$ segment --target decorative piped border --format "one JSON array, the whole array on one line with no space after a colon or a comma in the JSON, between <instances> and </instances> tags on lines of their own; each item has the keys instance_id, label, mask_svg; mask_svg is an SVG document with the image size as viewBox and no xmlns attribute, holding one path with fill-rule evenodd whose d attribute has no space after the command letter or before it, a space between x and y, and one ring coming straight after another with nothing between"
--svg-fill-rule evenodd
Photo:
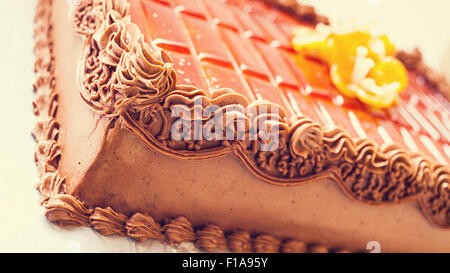
<instances>
[{"instance_id":1,"label":"decorative piped border","mask_svg":"<svg viewBox=\"0 0 450 273\"><path fill-rule=\"evenodd\" d=\"M87 32L86 38L78 73L81 96L92 109L105 116L116 117L147 144L156 150L174 157L191 159L212 158L228 154L236 155L250 171L266 182L277 185L294 186L327 178L333 180L353 199L371 205L392 204L408 201L416 201L433 224L442 227L450 227L450 199L446 192L450 183L448 166L442 166L394 145L379 146L369 139L354 139L344 130L337 128L326 131L317 123L304 116L299 116L288 122L284 108L267 101L257 101L249 103L245 97L229 89L214 90L211 95L195 87L177 85L177 74L174 69L169 55L163 51L152 47L147 43L138 27L130 22L126 0L113 1L118 10L106 8L107 4L97 0L93 0L93 6L102 5L102 9L90 9L105 15L102 24L95 24L96 28ZM191 110L198 106L204 110L211 105L218 105L224 116L221 132L231 130L235 134L232 140L182 140L175 140L170 130L175 123L181 122L194 132L196 123L200 121L203 131L207 130L216 115L198 118L194 117L172 118L171 111L177 107ZM264 133L258 126L261 120L265 121L268 116L272 118L264 124L279 127L279 142L275 149L270 151L261 149ZM249 136L239 141L238 134L249 135L247 130L242 131L241 127L255 129L258 137L251 141ZM423 196L434 196L431 201ZM436 188L437 182L445 186ZM267 109L263 114L261 109Z\"/></svg>"},{"instance_id":2,"label":"decorative piped border","mask_svg":"<svg viewBox=\"0 0 450 273\"><path fill-rule=\"evenodd\" d=\"M247 232L240 230L225 234L219 226L213 224L209 224L195 228L191 224L184 216L167 219L162 226L150 216L135 212L130 218L123 214L116 212L111 207L90 209L85 207L83 203L71 195L63 194L55 194L43 204L46 209L46 215L49 220L63 226L82 226L91 227L100 234L106 236L116 235L121 236L127 236L140 242L150 239L154 239L166 242L172 246L177 246L184 242L193 242L198 249L210 252L219 252L228 251L237 252L290 253L344 253L349 251L342 249L329 249L322 245L310 244L294 239L281 240L275 236L264 234L253 236Z\"/></svg>"},{"instance_id":3,"label":"decorative piped border","mask_svg":"<svg viewBox=\"0 0 450 273\"><path fill-rule=\"evenodd\" d=\"M270 5L274 6L283 11L287 13L301 21L308 23L315 26L320 23L327 25L330 23L328 18L324 16L317 14L314 7L309 5L300 4L298 0L259 0L265 2Z\"/></svg>"},{"instance_id":4,"label":"decorative piped border","mask_svg":"<svg viewBox=\"0 0 450 273\"><path fill-rule=\"evenodd\" d=\"M294 239L281 240L271 235L263 234L252 236L247 232L240 230L226 234L216 225L211 224L196 228L183 216L167 219L162 226L150 216L135 212L130 218L110 208L88 208L82 202L72 195L66 194L65 179L61 177L58 169L61 147L58 143L60 126L56 119L58 95L55 89L54 63L52 29L51 21L53 0L39 0L35 20L35 70L37 77L34 87L36 99L33 103L34 112L37 117L36 128L32 131L37 144L35 159L40 179L37 187L41 195L42 204L46 210L45 214L49 221L64 226L80 226L91 227L102 235L108 236L112 235L127 236L139 242L154 239L166 242L171 245L175 246L185 242L194 242L197 248L209 251L256 252L295 252L299 253L316 252L349 252L341 249L331 250L322 245L310 244ZM85 1L81 3L82 10L91 10L91 1ZM78 32L88 34L89 28L97 24L90 24L89 27L80 28ZM108 1L109 5L115 6L115 1ZM84 20L81 16L80 23Z\"/></svg>"},{"instance_id":5,"label":"decorative piped border","mask_svg":"<svg viewBox=\"0 0 450 273\"><path fill-rule=\"evenodd\" d=\"M396 56L408 69L408 70L416 72L418 75L422 76L426 84L435 90L439 92L450 102L450 84L446 78L446 77L438 73L425 64L423 60L421 51L416 47L413 52L399 51Z\"/></svg>"},{"instance_id":6,"label":"decorative piped border","mask_svg":"<svg viewBox=\"0 0 450 273\"><path fill-rule=\"evenodd\" d=\"M43 0L38 3L36 14L34 35L35 39L34 51L36 58L34 69L36 74L36 80L34 86L34 91L37 98L32 102L34 113L37 117L37 123L32 133L34 138L37 143L37 148L35 152L35 161L38 168L38 172L40 180L37 186L42 195L42 200L44 200L54 193L61 193L65 192L65 179L61 177L58 171L59 160L61 155L61 148L58 142L60 124L56 121L57 101L58 96L55 91L54 60L53 54L52 27L50 21L52 15L50 7L52 0Z\"/></svg>"}]
</instances>

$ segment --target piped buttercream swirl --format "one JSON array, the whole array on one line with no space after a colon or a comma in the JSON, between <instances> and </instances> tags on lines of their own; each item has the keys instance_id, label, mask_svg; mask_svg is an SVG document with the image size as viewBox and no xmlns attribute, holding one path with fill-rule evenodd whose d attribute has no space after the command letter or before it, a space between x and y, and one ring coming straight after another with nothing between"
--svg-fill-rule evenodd
<instances>
[{"instance_id":1,"label":"piped buttercream swirl","mask_svg":"<svg viewBox=\"0 0 450 273\"><path fill-rule=\"evenodd\" d=\"M298 240L292 239L285 242L284 242L281 248L281 252L284 253L307 253L308 251L308 247L306 243Z\"/></svg>"},{"instance_id":2,"label":"piped buttercream swirl","mask_svg":"<svg viewBox=\"0 0 450 273\"><path fill-rule=\"evenodd\" d=\"M48 200L43 203L43 205L46 209L45 215L50 221L63 225L90 226L89 217L92 213L92 210L87 208L84 204L77 199L71 195L65 194L60 194L52 197Z\"/></svg>"},{"instance_id":3,"label":"piped buttercream swirl","mask_svg":"<svg viewBox=\"0 0 450 273\"><path fill-rule=\"evenodd\" d=\"M196 237L192 226L190 222L184 216L180 216L172 219L168 219L163 227L163 231L166 236L166 241L171 245L178 245L183 242L188 241L194 241Z\"/></svg>"},{"instance_id":4,"label":"piped buttercream swirl","mask_svg":"<svg viewBox=\"0 0 450 273\"><path fill-rule=\"evenodd\" d=\"M222 229L216 225L210 224L197 231L197 240L195 244L197 248L206 250L206 251L210 252L218 250L222 250L222 251L227 249L226 244L226 240Z\"/></svg>"},{"instance_id":5,"label":"piped buttercream swirl","mask_svg":"<svg viewBox=\"0 0 450 273\"><path fill-rule=\"evenodd\" d=\"M320 150L322 143L322 131L320 125L306 118L302 117L296 123L291 129L290 146L290 150L292 155L299 156L305 158L307 158L309 154L314 153Z\"/></svg>"},{"instance_id":6,"label":"piped buttercream swirl","mask_svg":"<svg viewBox=\"0 0 450 273\"><path fill-rule=\"evenodd\" d=\"M101 234L105 236L116 235L125 236L126 234L125 224L127 219L126 215L119 213L115 211L110 207L105 208L105 209L97 207L92 214L89 219L92 228Z\"/></svg>"},{"instance_id":7,"label":"piped buttercream swirl","mask_svg":"<svg viewBox=\"0 0 450 273\"><path fill-rule=\"evenodd\" d=\"M121 95L121 98L117 100L116 107L120 107L127 106L131 104L138 105L147 105L158 100L163 98L167 94L175 88L177 80L176 73L171 59L164 50L152 50L147 43L140 41L133 46L130 51L122 55L119 63L117 67L117 83L113 85L113 89Z\"/></svg>"},{"instance_id":8,"label":"piped buttercream swirl","mask_svg":"<svg viewBox=\"0 0 450 273\"><path fill-rule=\"evenodd\" d=\"M103 27L96 32L93 37L100 51L99 59L103 63L110 66L115 67L119 64L120 59L123 54L130 51L133 46L143 39L143 37L137 25L130 23L130 17L128 16L122 19L120 14L115 11L110 11Z\"/></svg>"},{"instance_id":9,"label":"piped buttercream swirl","mask_svg":"<svg viewBox=\"0 0 450 273\"><path fill-rule=\"evenodd\" d=\"M140 242L150 239L156 239L161 240L165 237L163 236L161 226L150 216L139 213L136 213L127 220L125 228L127 231L128 236Z\"/></svg>"},{"instance_id":10,"label":"piped buttercream swirl","mask_svg":"<svg viewBox=\"0 0 450 273\"><path fill-rule=\"evenodd\" d=\"M249 233L245 231L238 230L228 235L228 246L230 250L236 253L247 253L252 252L252 244L251 237Z\"/></svg>"},{"instance_id":11,"label":"piped buttercream swirl","mask_svg":"<svg viewBox=\"0 0 450 273\"><path fill-rule=\"evenodd\" d=\"M104 0L104 8L105 12L107 12L113 10L117 12L123 17L127 16L129 13L129 5L128 1L124 0ZM95 0L97 1L99 0Z\"/></svg>"},{"instance_id":12,"label":"piped buttercream swirl","mask_svg":"<svg viewBox=\"0 0 450 273\"><path fill-rule=\"evenodd\" d=\"M254 240L254 246L255 252L262 253L277 253L280 251L280 247L281 241L275 237L271 235L266 234L262 234L257 236Z\"/></svg>"}]
</instances>

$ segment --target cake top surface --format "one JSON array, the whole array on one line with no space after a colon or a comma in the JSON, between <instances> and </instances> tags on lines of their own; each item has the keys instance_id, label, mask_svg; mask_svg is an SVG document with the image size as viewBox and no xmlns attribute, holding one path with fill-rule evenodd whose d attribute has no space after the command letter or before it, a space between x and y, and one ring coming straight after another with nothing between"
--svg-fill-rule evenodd
<instances>
[{"instance_id":1,"label":"cake top surface","mask_svg":"<svg viewBox=\"0 0 450 273\"><path fill-rule=\"evenodd\" d=\"M112 119L117 119L134 132L148 145L163 153L182 158L210 158L232 153L259 178L276 185L297 185L325 178L333 180L354 199L370 204L393 203L409 200L417 201L430 221L439 226L450 226L449 177L450 139L449 126L450 114L448 101L438 92L419 57L399 52L398 56L408 68L409 83L400 96L399 103L386 109L376 109L356 99L344 96L333 86L327 64L297 54L291 44L293 29L300 25L307 28L319 23L328 23L326 18L316 15L313 9L290 1L150 0L111 0L107 1L84 1L75 12L74 29L87 37L79 70L80 93L93 110Z\"/></svg>"}]
</instances>

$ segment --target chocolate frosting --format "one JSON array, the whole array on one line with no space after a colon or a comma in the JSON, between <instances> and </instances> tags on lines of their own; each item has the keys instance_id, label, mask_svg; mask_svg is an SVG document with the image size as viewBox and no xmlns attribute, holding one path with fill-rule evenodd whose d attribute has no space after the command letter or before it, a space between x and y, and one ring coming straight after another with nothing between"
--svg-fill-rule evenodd
<instances>
[{"instance_id":1,"label":"chocolate frosting","mask_svg":"<svg viewBox=\"0 0 450 273\"><path fill-rule=\"evenodd\" d=\"M46 216L51 222L55 222L61 225L68 225L87 226L91 226L90 222L89 217L92 213L92 210L85 207L84 204L71 195L63 194L58 195L54 195L48 200L43 203L43 205L46 209Z\"/></svg>"},{"instance_id":2,"label":"chocolate frosting","mask_svg":"<svg viewBox=\"0 0 450 273\"><path fill-rule=\"evenodd\" d=\"M255 252L262 253L276 253L280 251L280 240L271 235L263 234L258 236L254 239L254 244Z\"/></svg>"},{"instance_id":3,"label":"chocolate frosting","mask_svg":"<svg viewBox=\"0 0 450 273\"><path fill-rule=\"evenodd\" d=\"M195 241L195 234L192 226L190 222L183 216L178 217L173 219L168 219L163 227L163 230L166 236L166 240L169 244L174 245L178 245L183 242Z\"/></svg>"},{"instance_id":4,"label":"chocolate frosting","mask_svg":"<svg viewBox=\"0 0 450 273\"><path fill-rule=\"evenodd\" d=\"M428 218L432 217L432 223L438 226L442 227L449 228L450 224L450 172L447 167L442 165L437 165L433 174L432 181L437 181L434 183L430 183L425 186L426 190L421 194L420 199L421 200L420 204L425 213Z\"/></svg>"},{"instance_id":5,"label":"chocolate frosting","mask_svg":"<svg viewBox=\"0 0 450 273\"><path fill-rule=\"evenodd\" d=\"M316 25L320 23L327 25L330 23L327 17L317 14L314 7L312 6L301 4L296 0L261 0L267 4L272 5L289 14L303 22L309 23L313 25Z\"/></svg>"},{"instance_id":6,"label":"chocolate frosting","mask_svg":"<svg viewBox=\"0 0 450 273\"><path fill-rule=\"evenodd\" d=\"M110 116L115 116L131 108L150 104L159 100L175 88L177 79L172 60L163 50L155 49L145 42L142 34L137 26L131 22L128 13L122 13L128 10L128 4L123 1L112 1L116 3L105 7L106 16L101 27L97 28L93 34L86 39L87 47L85 61L80 63L80 81L83 88L82 96L95 110ZM109 8L118 6L119 10Z\"/></svg>"},{"instance_id":7,"label":"chocolate frosting","mask_svg":"<svg viewBox=\"0 0 450 273\"><path fill-rule=\"evenodd\" d=\"M252 243L250 234L248 232L239 230L232 233L228 235L228 247L232 252L239 253L248 253L252 251Z\"/></svg>"},{"instance_id":8,"label":"chocolate frosting","mask_svg":"<svg viewBox=\"0 0 450 273\"><path fill-rule=\"evenodd\" d=\"M142 39L142 35L137 27L124 27L129 24L129 15L109 10L102 26L94 35L97 46L93 45L90 35L86 37L84 58L113 67L119 58L117 69L109 74L109 80L99 80L99 85L110 83L99 97L87 97L86 94L100 91L86 88L85 84L81 85L81 93L89 105L93 106L93 110L119 115L121 122L152 148L172 156L191 159L216 157L229 153L235 154L254 174L269 183L277 185L298 185L326 177L333 180L352 198L369 204L394 203L409 200L421 201L417 198L428 188L424 185L436 183L432 175L436 164L419 155L410 153L394 145L384 145L380 147L368 139L354 139L344 130L337 128L325 130L317 123L304 116L299 116L290 122L286 118L285 109L271 102L259 100L249 103L245 97L229 89L212 90L211 94L192 86L176 86L177 77L170 58L164 51L155 51ZM194 124L199 117L186 115L174 120L171 114L174 110L181 109L194 110L198 106L204 113L210 105L218 105L219 109L205 116L200 117L203 129L210 129L211 124L218 125L214 118L218 112L224 113L220 126L226 131L233 131L234 139L216 141L218 134L212 134L203 140L176 140L176 136L170 134L169 129L184 123L189 129L188 134L195 134ZM279 127L279 142L275 143L271 151L261 150L262 144L267 144L267 132L260 128L261 120L264 127ZM89 69L82 60L79 75L81 83L98 71ZM256 131L256 140L241 140L237 137L244 135L247 139L252 128ZM111 44L111 51L105 61L101 52ZM111 99L99 103L104 96ZM261 113L260 109L269 109L268 113ZM124 35L126 29L133 33Z\"/></svg>"},{"instance_id":9,"label":"chocolate frosting","mask_svg":"<svg viewBox=\"0 0 450 273\"><path fill-rule=\"evenodd\" d=\"M107 12L113 10L117 12L123 17L125 17L128 13L129 15L129 5L126 1L120 0L104 0L104 4L105 8L104 7L105 12Z\"/></svg>"},{"instance_id":10,"label":"chocolate frosting","mask_svg":"<svg viewBox=\"0 0 450 273\"><path fill-rule=\"evenodd\" d=\"M127 219L127 216L123 214L115 212L110 206L105 209L100 208L96 207L92 215L89 217L90 223L94 230L105 236L114 235L126 236L127 232L125 228L125 224Z\"/></svg>"},{"instance_id":11,"label":"chocolate frosting","mask_svg":"<svg viewBox=\"0 0 450 273\"><path fill-rule=\"evenodd\" d=\"M106 17L105 15L110 11L114 11L118 13L121 17L125 17L129 12L129 6L127 2L120 0L80 0L80 3L77 4L74 13L73 12L72 24L75 31L76 32L82 35L91 35L98 29L99 29Z\"/></svg>"},{"instance_id":12,"label":"chocolate frosting","mask_svg":"<svg viewBox=\"0 0 450 273\"><path fill-rule=\"evenodd\" d=\"M33 87L36 94L36 99L33 103L34 114L38 116L37 122L32 134L37 144L37 148L35 152L35 162L38 168L38 173L40 180L37 187L41 194L41 202L47 201L51 196L63 193L65 192L65 178L60 176L58 169L59 162L61 154L61 147L58 141L60 126L56 120L57 100L57 94L55 90L54 63L54 59L52 55L53 48L53 44L50 38L52 31L52 27L50 23L51 11L44 5L49 5L51 1L44 1L38 5L36 13L36 23L34 33L36 42L34 48L36 59L34 68L37 75L35 83ZM76 218L77 214L66 213L55 210L50 215L52 218L56 213L60 213L58 217L63 217L67 222L72 214ZM62 201L67 209L74 203ZM76 207L73 211L77 211ZM73 220L78 222L78 219Z\"/></svg>"},{"instance_id":13,"label":"chocolate frosting","mask_svg":"<svg viewBox=\"0 0 450 273\"><path fill-rule=\"evenodd\" d=\"M113 89L120 93L125 99L119 99L116 103L117 108L132 104L136 106L149 104L160 99L174 89L176 84L177 79L172 60L164 51L160 50L152 55L150 46L141 40L133 46L130 52L122 55L120 62L117 68L117 84L113 84Z\"/></svg>"},{"instance_id":14,"label":"chocolate frosting","mask_svg":"<svg viewBox=\"0 0 450 273\"><path fill-rule=\"evenodd\" d=\"M409 69L407 70L413 71L420 75L424 80L431 88L436 90L442 94L450 102L450 84L447 78L443 75L433 70L428 66L424 63L421 51L416 47L413 52L408 52L401 50L397 52L396 57Z\"/></svg>"},{"instance_id":15,"label":"chocolate frosting","mask_svg":"<svg viewBox=\"0 0 450 273\"><path fill-rule=\"evenodd\" d=\"M285 242L282 247L281 250L283 253L307 253L308 249L307 245L303 242L298 240L292 239Z\"/></svg>"},{"instance_id":16,"label":"chocolate frosting","mask_svg":"<svg viewBox=\"0 0 450 273\"><path fill-rule=\"evenodd\" d=\"M211 252L218 250L223 251L227 249L226 240L223 232L220 227L216 225L211 224L202 228L197 231L197 239L195 244L197 248L205 250Z\"/></svg>"},{"instance_id":17,"label":"chocolate frosting","mask_svg":"<svg viewBox=\"0 0 450 273\"><path fill-rule=\"evenodd\" d=\"M166 220L166 223L162 229L159 224L155 222L151 216L144 215L140 213L136 213L129 218L122 214L116 212L110 207L103 209L98 207L93 210L85 207L83 203L71 195L64 194L54 196L44 203L47 218L53 222L65 226L90 226L102 235L107 236L114 235L127 236L141 242L150 239L154 239L163 240L165 235L165 241L171 245L176 246L183 242L195 241L195 245L200 249L207 251L223 251L229 249L234 252L261 252L272 253L276 252L295 253L325 253L330 252L325 246L313 244L309 245L304 242L293 239L289 239L283 242L272 235L263 234L257 235L253 240L249 233L244 231L237 231L227 235L226 236L219 226L212 224L207 225L199 229L195 232L189 220L182 216ZM349 251L338 249L332 252L347 252Z\"/></svg>"},{"instance_id":18,"label":"chocolate frosting","mask_svg":"<svg viewBox=\"0 0 450 273\"><path fill-rule=\"evenodd\" d=\"M129 52L132 47L142 38L142 36L138 29L138 27L134 24L129 23L129 17L124 18L123 21L117 21L122 18L120 14L113 10L108 13L108 19L106 19L102 27L94 33L93 38L97 45L100 51L100 61L105 64L113 67L117 67L121 57L125 52Z\"/></svg>"},{"instance_id":19,"label":"chocolate frosting","mask_svg":"<svg viewBox=\"0 0 450 273\"><path fill-rule=\"evenodd\" d=\"M296 156L306 158L307 158L310 152L314 153L320 150L322 143L322 132L320 126L312 121L308 119L303 119L298 120L296 124L292 127L291 131L290 144L290 153Z\"/></svg>"},{"instance_id":20,"label":"chocolate frosting","mask_svg":"<svg viewBox=\"0 0 450 273\"><path fill-rule=\"evenodd\" d=\"M329 253L329 251L325 246L319 245L314 245L310 247L309 250L310 253Z\"/></svg>"},{"instance_id":21,"label":"chocolate frosting","mask_svg":"<svg viewBox=\"0 0 450 273\"><path fill-rule=\"evenodd\" d=\"M233 152L257 177L276 185L299 185L325 176L335 181L350 197L368 204L396 203L407 200L416 200L431 223L441 227L450 227L450 198L449 194L450 172L447 166L436 164L417 154L412 154L392 145L379 147L367 139L353 139L342 129L323 130L320 125L303 116L299 117L290 126L283 108L270 102L258 101L249 105L245 98L229 89L217 90L208 96L206 92L193 87L176 86L176 74L171 67L171 61L166 53L155 54L140 38L136 44L134 37L139 37L138 32L128 36L125 32L133 32L137 29L129 25L125 30L124 25L129 24L128 5L125 0L105 1L85 0L75 13L74 27L77 32L86 36L85 50L80 65L80 84L82 97L94 110L108 116L119 116L120 121L151 147L170 155L185 158L201 158L214 157ZM126 235L140 241L150 238L164 238L169 243L175 245L185 241L195 241L198 247L208 250L217 250L227 246L233 251L281 252L329 252L324 245L307 245L300 241L288 239L284 241L271 235L264 234L253 237L244 230L225 235L219 226L211 224L195 231L189 220L182 216L167 220L162 228L151 217L137 213L129 218L111 208L88 208L74 196L65 194L64 178L59 175L58 169L60 149L58 138L60 127L55 118L57 107L57 95L54 89L55 83L51 31L51 0L39 0L36 16L36 58L35 69L38 76L35 84L36 100L33 104L35 113L39 119L33 134L38 144L36 159L41 180L38 186L42 195L47 218L51 221L63 225L90 226L103 235ZM281 128L279 149L271 152L260 151L258 145L262 140L200 143L178 143L169 139L166 132L173 120L167 117L168 110L179 105L191 106L195 100L202 100L202 106L219 103L223 107L233 107L239 111L239 106L248 105L257 109L263 105L275 110L268 114L278 116L275 120ZM89 18L96 18L103 15L101 27L96 23L88 24ZM122 27L108 30L107 39L94 37L102 37L109 25L118 24ZM251 124L261 116L242 115ZM134 101L116 107L116 103L121 99ZM118 78L121 72L125 78L121 83ZM114 65L120 53L119 63ZM137 88L133 92L125 88ZM118 84L123 89L115 89Z\"/></svg>"},{"instance_id":22,"label":"chocolate frosting","mask_svg":"<svg viewBox=\"0 0 450 273\"><path fill-rule=\"evenodd\" d=\"M35 37L36 41L35 50L36 57L35 68L37 76L34 88L36 95L36 99L33 103L34 112L38 119L33 135L38 144L35 158L41 180L38 184L38 189L41 193L46 217L52 222L65 226L90 226L102 235L126 235L140 242L149 239L161 239L165 238L168 243L175 245L185 241L196 241L199 247L210 249L222 249L228 244L231 250L248 252L253 251L253 243L249 233L240 231L225 236L219 227L210 224L196 234L189 220L182 216L167 220L163 228L150 216L137 213L128 218L124 215L110 208L89 208L82 202L72 195L66 194L65 179L59 173L58 167L61 148L58 139L60 126L55 118L57 110L57 101L58 97L55 91L54 60L52 53L53 42L51 35L51 0L39 0L36 14ZM110 87L110 80L113 71L99 60L100 51L95 40L91 39L88 44L91 55L83 63L89 75L83 85L90 89L89 100L102 100L102 104L91 104L98 110L106 105L111 99L104 90ZM93 18L105 18L94 16L90 13L98 13L107 14L105 6L117 8L123 11L127 11L126 5L120 5L119 1L104 6L101 1L82 1L74 16L74 27L77 32L87 36L95 33L101 24L96 20L90 24L86 24ZM231 102L244 105L246 101L242 96L225 89L216 91L212 97L216 103L226 106ZM179 99L184 100L194 88L180 87L178 91L173 93L174 100ZM206 93L202 91L196 92L206 98ZM265 243L258 239L258 248ZM154 107L154 111L161 111L162 107ZM124 17L126 12L118 13ZM84 85L87 81L91 85ZM182 95L178 99L176 94Z\"/></svg>"},{"instance_id":23,"label":"chocolate frosting","mask_svg":"<svg viewBox=\"0 0 450 273\"><path fill-rule=\"evenodd\" d=\"M66 178L61 177L59 173L55 171L56 172L47 172L43 174L41 181L37 186L38 190L44 198L42 199L41 197L41 201L45 201L46 197L51 196L54 194L61 194L65 192L66 192L65 179Z\"/></svg>"},{"instance_id":24,"label":"chocolate frosting","mask_svg":"<svg viewBox=\"0 0 450 273\"><path fill-rule=\"evenodd\" d=\"M89 35L95 32L96 29L100 27L104 19L103 12L104 6L102 5L100 0L93 1L89 0L81 0L77 6L72 19L74 31L82 35Z\"/></svg>"},{"instance_id":25,"label":"chocolate frosting","mask_svg":"<svg viewBox=\"0 0 450 273\"><path fill-rule=\"evenodd\" d=\"M126 223L126 228L128 236L136 240L141 242L150 239L154 239L163 240L164 236L162 233L162 229L160 225L150 216L145 215L140 213L136 213L130 217Z\"/></svg>"}]
</instances>

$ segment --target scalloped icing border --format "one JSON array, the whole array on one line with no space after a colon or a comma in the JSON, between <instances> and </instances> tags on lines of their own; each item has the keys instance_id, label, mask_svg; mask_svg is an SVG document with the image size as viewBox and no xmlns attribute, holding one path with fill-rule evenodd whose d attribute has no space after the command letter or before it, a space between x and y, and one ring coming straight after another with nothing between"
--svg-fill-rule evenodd
<instances>
[{"instance_id":1,"label":"scalloped icing border","mask_svg":"<svg viewBox=\"0 0 450 273\"><path fill-rule=\"evenodd\" d=\"M416 47L412 52L401 51L397 52L396 56L409 70L413 71L422 77L427 85L432 89L440 93L450 102L450 84L447 78L441 74L434 71L428 66L424 63L421 51Z\"/></svg>"},{"instance_id":2,"label":"scalloped icing border","mask_svg":"<svg viewBox=\"0 0 450 273\"><path fill-rule=\"evenodd\" d=\"M412 155L393 146L379 147L367 140L353 140L344 131L337 129L327 132L322 130L319 125L304 117L299 117L295 125L284 130L280 136L283 141L283 156L292 167L299 163L301 167L290 171L286 169L286 160L279 164L277 170L273 170L273 156L264 152L255 156L259 152L255 145L239 141L224 142L213 148L194 143L182 143L182 148L176 147L181 143L175 143L161 138L162 126L161 121L169 121L164 111L164 103L171 94L180 94L187 99L193 95L205 99L201 92L189 88L183 92L171 91L145 107L129 104L130 108L119 114L120 120L139 135L143 141L152 147L173 156L202 158L215 157L228 153L234 153L259 177L269 183L292 186L309 182L320 177L328 177L337 183L350 197L368 204L396 203L407 200L417 200L425 215L433 224L447 229L450 225L450 197L449 191L450 172L448 167L432 163L418 155ZM51 0L40 0L36 17L36 72L38 76L35 86L37 98L33 105L39 120L33 133L39 145L35 156L41 180L38 187L43 197L43 202L49 220L60 224L91 226L102 234L108 235L113 234L127 235L138 240L165 237L169 243L178 243L185 240L196 240L198 246L207 250L220 249L223 245L223 233L217 226L208 225L193 235L189 231L193 229L187 220L180 223L170 218L162 228L150 217L137 213L129 218L108 208L86 208L83 203L72 196L65 194L64 178L59 175L58 166L60 155L60 147L57 143L60 126L55 120L57 97L54 87L55 80L51 38ZM295 240L281 241L270 235L260 235L252 239L248 233L241 231L226 235L226 242L230 250L235 251L246 250L317 251L327 249L322 246L305 248L305 243ZM87 18L94 15L89 12L101 7L105 9L119 7L121 0L94 1L84 0L74 14L81 19L74 23L75 30L89 38L95 31L87 25L83 28L78 27L85 22L93 22ZM92 50L90 41L86 38L84 57L80 64L81 72ZM364 184L380 185L381 179L389 178L388 186L380 191L380 187L363 187ZM93 106L83 93L87 91L80 80L82 88L81 94L88 104ZM92 108L96 111L104 112L111 109ZM280 124L285 126L284 117L280 116ZM206 102L216 99L206 97ZM219 96L230 94L223 91ZM93 28L98 28L100 24L95 24ZM81 9L85 15L80 16ZM236 244L242 248L235 248Z\"/></svg>"},{"instance_id":3,"label":"scalloped icing border","mask_svg":"<svg viewBox=\"0 0 450 273\"><path fill-rule=\"evenodd\" d=\"M55 87L56 79L54 73L55 66L53 53L52 26L51 20L52 14L51 6L54 0L39 0L36 11L34 36L35 40L34 52L36 57L35 64L36 81L33 87L36 97L32 104L37 120L36 126L32 133L37 145L35 153L35 160L38 170L39 180L37 188L41 195L41 203L46 210L45 214L49 221L62 226L81 226L90 227L102 235L107 236L115 235L120 236L127 236L139 242L154 239L176 246L184 242L194 242L196 247L206 251L259 252L308 253L325 253L330 252L345 253L350 251L343 249L330 249L320 244L309 244L296 239L281 239L269 234L251 234L242 230L238 230L225 234L217 225L209 224L198 227L193 227L189 220L183 216L166 219L163 224L156 222L151 216L142 214L138 212L129 217L121 213L114 211L111 207L103 208L98 207L92 208L86 207L83 202L71 195L66 193L65 178L60 175L58 168L61 155L61 147L58 141L60 125L55 119L57 110L58 96Z\"/></svg>"},{"instance_id":4,"label":"scalloped icing border","mask_svg":"<svg viewBox=\"0 0 450 273\"><path fill-rule=\"evenodd\" d=\"M296 0L259 0L276 7L282 11L286 13L303 22L308 23L312 25L316 25L321 23L326 25L330 25L329 19L325 16L316 13L315 8L309 5L301 4Z\"/></svg>"}]
</instances>

